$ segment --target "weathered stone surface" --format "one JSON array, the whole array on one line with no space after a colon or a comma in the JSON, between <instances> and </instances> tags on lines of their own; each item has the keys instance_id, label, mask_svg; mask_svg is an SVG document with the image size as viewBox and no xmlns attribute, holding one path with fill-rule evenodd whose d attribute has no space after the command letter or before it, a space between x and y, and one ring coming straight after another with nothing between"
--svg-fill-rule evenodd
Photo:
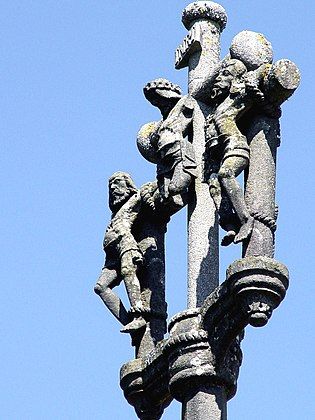
<instances>
[{"instance_id":1,"label":"weathered stone surface","mask_svg":"<svg viewBox=\"0 0 315 420\"><path fill-rule=\"evenodd\" d=\"M214 205L209 194L204 175L205 133L204 126L205 120L211 111L211 107L199 98L205 82L210 78L216 70L220 59L220 33L225 28L226 14L222 7L212 2L196 2L189 5L183 12L183 21L185 25L190 27L190 31L196 31L199 35L199 48L186 51L186 61L189 71L189 78L188 85L190 95L197 99L193 122L193 130L190 140L194 147L197 166L197 176L191 189L188 204L188 308L200 307L204 300L218 284L219 265L218 248L218 228Z\"/></svg>"},{"instance_id":2,"label":"weathered stone surface","mask_svg":"<svg viewBox=\"0 0 315 420\"><path fill-rule=\"evenodd\" d=\"M233 38L230 48L230 52L231 58L238 59L244 63L248 70L254 70L264 64L268 64L272 63L273 59L273 51L271 43L269 42L263 34L251 31L242 31Z\"/></svg>"},{"instance_id":3,"label":"weathered stone surface","mask_svg":"<svg viewBox=\"0 0 315 420\"><path fill-rule=\"evenodd\" d=\"M161 196L166 200L171 196L187 195L189 187L193 179L197 176L195 156L193 145L186 138L188 133L192 128L192 122L194 115L195 102L193 98L189 96L180 97L180 88L165 79L157 79L147 84L144 88L144 92L147 99L155 106L159 108L163 117L162 121L145 124L140 130L137 139L137 143L140 153L149 161L157 164L157 182Z\"/></svg>"},{"instance_id":4,"label":"weathered stone surface","mask_svg":"<svg viewBox=\"0 0 315 420\"><path fill-rule=\"evenodd\" d=\"M240 186L236 178L248 165L249 159L249 146L246 138L241 132L237 124L242 115L252 106L253 98L246 90L246 67L240 60L230 59L224 63L213 85L212 97L215 102L215 110L207 117L206 126L206 141L208 157L206 161L210 191L220 215L222 201L228 201L231 205L230 215L225 214L221 216L229 219L227 235L222 244L227 245L233 242L237 243L247 239L251 232L253 220L249 212ZM232 226L236 215L238 226Z\"/></svg>"},{"instance_id":5,"label":"weathered stone surface","mask_svg":"<svg viewBox=\"0 0 315 420\"><path fill-rule=\"evenodd\" d=\"M105 264L95 288L95 292L99 295L112 314L124 325L122 332L130 333L138 357L148 353L154 348L156 343L163 339L166 330L167 306L165 300L165 271L164 238L167 224L171 214L182 208L171 198L167 201L163 200L160 194L156 183L149 183L144 185L138 190L128 174L121 172L117 172L109 179L109 196L112 219L106 231L104 241L104 250L106 254ZM122 302L112 289L118 285L122 280L125 284L131 307L128 312Z\"/></svg>"},{"instance_id":6,"label":"weathered stone surface","mask_svg":"<svg viewBox=\"0 0 315 420\"><path fill-rule=\"evenodd\" d=\"M189 32L176 51L176 69L189 68L189 95L182 95L180 87L161 77L148 83L144 88L145 98L161 112L162 119L142 125L137 137L137 145L142 156L157 166L157 179L137 189L129 175L119 172L110 178L110 207L113 214L104 238L105 265L95 290L115 317L124 325L122 332L129 332L136 350L136 358L121 367L120 383L128 402L134 407L138 417L143 420L160 419L165 408L174 398L182 403L182 420L225 420L227 400L235 396L242 357L241 344L246 326L263 327L284 298L289 284L289 273L285 266L274 259L275 237L278 209L275 201L276 157L280 141L280 127L281 105L294 93L300 82L300 74L296 65L286 58L273 63L272 45L262 34L245 30L234 37L227 56L220 61L220 35L226 24L227 16L222 6L210 1L196 1L185 7L181 20ZM164 235L171 215L188 205L188 309L176 314L168 324L169 337L165 337L166 323ZM242 257L228 266L225 281L219 285L219 269L218 223L227 232L221 244L242 243ZM131 307L129 312L112 290L123 280L125 284ZM244 171L244 188L236 178Z\"/></svg>"},{"instance_id":7,"label":"weathered stone surface","mask_svg":"<svg viewBox=\"0 0 315 420\"><path fill-rule=\"evenodd\" d=\"M190 419L194 412L195 418L208 418L219 419L226 417L226 401L236 394L237 380L242 359L240 343L244 336L244 328L249 324L258 327L265 325L274 310L284 298L288 285L288 272L285 266L271 258L263 257L247 257L234 262L228 268L226 281L216 288L205 301L201 308L189 309L175 315L169 322L169 338L161 341L157 347L144 357L127 363L121 370L121 386L129 403L135 407L139 417L145 419L151 406L151 415L161 414L173 397L183 403L183 418Z\"/></svg>"},{"instance_id":8,"label":"weathered stone surface","mask_svg":"<svg viewBox=\"0 0 315 420\"><path fill-rule=\"evenodd\" d=\"M168 380L167 375L168 373L167 360L163 355L160 347L152 351L152 354L148 355L146 359L136 359L127 363L122 366L120 374L120 385L128 402L135 408L138 417L142 420L158 420L163 415L163 410L169 405L172 399L168 389Z\"/></svg>"},{"instance_id":9,"label":"weathered stone surface","mask_svg":"<svg viewBox=\"0 0 315 420\"><path fill-rule=\"evenodd\" d=\"M287 60L282 60L271 66L262 65L254 72L247 72L246 66L239 60L233 59L228 59L223 62L220 71L214 80L211 96L215 102L214 111L207 117L206 128L208 179L211 194L220 217L220 224L227 232L221 244L226 246L232 243L243 242L246 249L250 240L252 246L255 241L249 239L257 233L257 226L263 225L259 231L261 240L269 235L268 243L264 247L250 246L252 255L273 255L274 235L276 226L275 185L275 175L276 149L279 144L279 126L278 119L281 114L279 105L291 95L299 82L299 73L295 65ZM249 174L246 179L245 196L236 178L239 174L248 168ZM240 127L244 127L243 132Z\"/></svg>"},{"instance_id":10,"label":"weathered stone surface","mask_svg":"<svg viewBox=\"0 0 315 420\"><path fill-rule=\"evenodd\" d=\"M189 309L201 306L206 297L213 291L218 284L219 276L219 257L218 234L218 227L214 204L210 196L208 186L204 179L204 175L205 131L204 130L205 116L208 115L209 109L206 105L198 101L195 110L193 125L194 139L194 148L196 157L198 176L194 181L193 188L191 186L188 207L188 281L187 300Z\"/></svg>"},{"instance_id":11,"label":"weathered stone surface","mask_svg":"<svg viewBox=\"0 0 315 420\"><path fill-rule=\"evenodd\" d=\"M290 97L298 87L300 83L300 78L301 78L299 70L295 64L291 61L287 59L283 59L274 63L265 77L264 83L264 87L266 95L271 103L274 103L280 105Z\"/></svg>"},{"instance_id":12,"label":"weathered stone surface","mask_svg":"<svg viewBox=\"0 0 315 420\"><path fill-rule=\"evenodd\" d=\"M188 394L186 398L183 402L182 415L183 420L199 419L216 420L218 419L223 420L227 420L227 409L226 402L227 398L223 387L216 387L197 385L195 389Z\"/></svg>"},{"instance_id":13,"label":"weathered stone surface","mask_svg":"<svg viewBox=\"0 0 315 420\"><path fill-rule=\"evenodd\" d=\"M217 3L210 1L198 1L189 4L184 10L182 16L182 21L185 27L189 30L195 21L201 19L205 20L209 20L218 24L221 30L225 28L227 20L227 16L225 10L222 6Z\"/></svg>"},{"instance_id":14,"label":"weathered stone surface","mask_svg":"<svg viewBox=\"0 0 315 420\"><path fill-rule=\"evenodd\" d=\"M284 298L289 284L289 274L287 268L282 264L271 258L258 256L251 256L236 261L230 265L227 271L227 281L231 283L233 292L242 300L242 310L248 317L248 323L256 327L264 326L270 318L274 309L278 307L281 302Z\"/></svg>"}]
</instances>

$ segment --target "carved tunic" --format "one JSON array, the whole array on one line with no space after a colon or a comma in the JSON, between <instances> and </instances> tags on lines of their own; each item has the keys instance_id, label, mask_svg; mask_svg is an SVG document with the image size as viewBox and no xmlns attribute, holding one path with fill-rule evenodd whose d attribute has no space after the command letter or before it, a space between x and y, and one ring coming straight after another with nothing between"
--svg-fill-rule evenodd
<instances>
[{"instance_id":1,"label":"carved tunic","mask_svg":"<svg viewBox=\"0 0 315 420\"><path fill-rule=\"evenodd\" d=\"M248 108L250 103L245 94L239 94L236 96L230 94L217 108L214 113L210 116L206 122L206 146L211 158L215 157L222 162L229 157L242 157L249 160L249 146L246 137L242 134L237 126L236 122Z\"/></svg>"},{"instance_id":2,"label":"carved tunic","mask_svg":"<svg viewBox=\"0 0 315 420\"><path fill-rule=\"evenodd\" d=\"M131 229L137 217L140 206L140 194L136 193L121 207L113 217L109 225L106 230L103 245L104 250L106 254L105 268L116 268L124 254L128 251L136 250L140 252L139 247L131 232Z\"/></svg>"}]
</instances>

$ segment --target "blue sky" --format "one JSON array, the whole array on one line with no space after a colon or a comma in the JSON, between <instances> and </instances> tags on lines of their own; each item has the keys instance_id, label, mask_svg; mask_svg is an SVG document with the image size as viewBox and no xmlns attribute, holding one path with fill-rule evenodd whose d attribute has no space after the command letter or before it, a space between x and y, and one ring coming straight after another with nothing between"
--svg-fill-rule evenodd
<instances>
[{"instance_id":1,"label":"blue sky","mask_svg":"<svg viewBox=\"0 0 315 420\"><path fill-rule=\"evenodd\" d=\"M134 413L125 401L118 384L120 365L134 356L127 337L119 333L119 326L92 290L103 262L102 239L110 214L107 208L107 179L116 169L131 172L138 186L154 178L155 168L140 156L135 145L136 133L142 124L159 118L158 112L143 98L142 89L147 81L157 77L166 77L187 89L187 70L175 71L174 66L174 51L187 33L180 21L182 9L187 5L184 1L122 0L113 2L72 0L13 0L1 2L0 26L1 50L0 105L2 150L0 167L1 209L1 300L0 419L134 419ZM234 35L245 29L261 32L273 43L275 59L289 58L298 64L302 74L302 84L294 96L283 106L282 129L282 144L278 154L277 201L280 209L276 257L290 268L291 285L286 299L264 329L248 328L243 342L244 360L240 375L238 395L229 403L229 419L308 420L314 418L314 317L313 240L315 232L312 217L314 209L314 130L312 105L314 100L313 19L315 6L310 2L227 0L221 2L228 12L228 24L222 36L222 56L226 53ZM170 316L186 306L186 243L185 210L172 219L167 236L167 294ZM239 256L239 246L222 252L221 280L228 264ZM179 418L180 406L176 403L165 412L163 420Z\"/></svg>"}]
</instances>

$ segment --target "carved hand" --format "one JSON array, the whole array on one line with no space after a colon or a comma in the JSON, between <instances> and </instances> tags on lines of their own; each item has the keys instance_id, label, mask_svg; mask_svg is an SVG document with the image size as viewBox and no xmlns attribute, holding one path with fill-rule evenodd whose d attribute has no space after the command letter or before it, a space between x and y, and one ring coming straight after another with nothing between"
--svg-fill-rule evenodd
<instances>
[{"instance_id":1,"label":"carved hand","mask_svg":"<svg viewBox=\"0 0 315 420\"><path fill-rule=\"evenodd\" d=\"M143 262L143 256L140 250L132 249L133 250L129 250L124 253L121 258L121 264L122 268L127 266L134 265L138 266L142 264Z\"/></svg>"}]
</instances>

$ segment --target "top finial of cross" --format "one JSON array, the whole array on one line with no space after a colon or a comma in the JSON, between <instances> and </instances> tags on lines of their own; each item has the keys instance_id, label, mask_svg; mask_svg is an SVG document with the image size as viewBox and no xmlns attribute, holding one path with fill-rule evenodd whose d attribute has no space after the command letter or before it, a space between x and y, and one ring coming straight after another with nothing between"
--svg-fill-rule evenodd
<instances>
[{"instance_id":1,"label":"top finial of cross","mask_svg":"<svg viewBox=\"0 0 315 420\"><path fill-rule=\"evenodd\" d=\"M225 28L227 21L227 15L225 10L222 6L217 3L210 1L197 1L189 4L184 10L182 16L182 21L185 27L189 30L191 27L193 22L200 19L211 20L217 23L220 27L221 32Z\"/></svg>"}]
</instances>

